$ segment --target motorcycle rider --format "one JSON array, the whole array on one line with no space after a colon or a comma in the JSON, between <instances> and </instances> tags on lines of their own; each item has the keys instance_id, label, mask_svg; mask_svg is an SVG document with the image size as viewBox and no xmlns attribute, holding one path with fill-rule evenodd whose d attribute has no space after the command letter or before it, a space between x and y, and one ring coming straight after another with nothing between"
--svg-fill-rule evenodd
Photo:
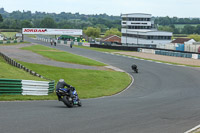
<instances>
[{"instance_id":1,"label":"motorcycle rider","mask_svg":"<svg viewBox=\"0 0 200 133\"><path fill-rule=\"evenodd\" d=\"M137 69L137 65L134 64L131 66L132 70L136 71Z\"/></svg>"},{"instance_id":2,"label":"motorcycle rider","mask_svg":"<svg viewBox=\"0 0 200 133\"><path fill-rule=\"evenodd\" d=\"M58 92L57 94L58 89L63 88L65 88L66 85L67 88L71 88L72 86L68 84L63 80L65 79L60 79L57 84L56 87L56 93L59 101L63 100L62 99L60 95L59 94ZM71 91L70 89L70 94L72 94Z\"/></svg>"}]
</instances>

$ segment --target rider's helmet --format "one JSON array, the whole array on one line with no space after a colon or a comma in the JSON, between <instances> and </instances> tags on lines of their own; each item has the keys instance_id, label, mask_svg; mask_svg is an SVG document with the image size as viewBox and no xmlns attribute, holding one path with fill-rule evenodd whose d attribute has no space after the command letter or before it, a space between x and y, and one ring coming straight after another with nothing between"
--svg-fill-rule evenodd
<instances>
[{"instance_id":1,"label":"rider's helmet","mask_svg":"<svg viewBox=\"0 0 200 133\"><path fill-rule=\"evenodd\" d=\"M59 82L64 82L64 79L60 79Z\"/></svg>"}]
</instances>

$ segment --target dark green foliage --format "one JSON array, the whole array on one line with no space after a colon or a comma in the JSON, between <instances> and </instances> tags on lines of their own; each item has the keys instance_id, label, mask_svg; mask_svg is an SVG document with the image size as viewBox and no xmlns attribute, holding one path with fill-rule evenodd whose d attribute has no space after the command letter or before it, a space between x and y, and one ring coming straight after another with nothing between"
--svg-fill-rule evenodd
<instances>
[{"instance_id":1,"label":"dark green foliage","mask_svg":"<svg viewBox=\"0 0 200 133\"><path fill-rule=\"evenodd\" d=\"M82 29L86 30L89 27L100 28L101 32L105 33L108 30L112 28L117 28L120 32L121 28L121 17L119 16L110 16L106 14L92 15L86 15L77 13L71 14L73 13L68 13L62 12L58 14L54 13L37 12L33 13L30 11L14 11L10 13L6 12L3 8L0 8L0 29L11 29L32 28L52 28L73 29ZM200 19L198 18L185 18L171 17L165 16L167 17L153 17L152 20L155 20L155 25L160 29L166 31L171 31L175 34L186 34L193 33L200 34L200 26L193 26L200 24ZM179 29L176 25L179 24L186 25ZM190 24L190 27L186 26Z\"/></svg>"},{"instance_id":2,"label":"dark green foliage","mask_svg":"<svg viewBox=\"0 0 200 133\"><path fill-rule=\"evenodd\" d=\"M40 25L41 28L56 28L57 26L55 25L57 25L53 18L49 17L44 18L41 22Z\"/></svg>"},{"instance_id":3,"label":"dark green foliage","mask_svg":"<svg viewBox=\"0 0 200 133\"><path fill-rule=\"evenodd\" d=\"M3 22L3 18L1 14L0 15L0 22Z\"/></svg>"},{"instance_id":4,"label":"dark green foliage","mask_svg":"<svg viewBox=\"0 0 200 133\"><path fill-rule=\"evenodd\" d=\"M118 28L120 31L121 23L120 16L109 16L105 14L93 15L87 15L76 13L75 14L62 12L59 14L51 13L39 12L31 13L31 11L22 11L24 12L18 11L14 11L10 13L6 12L3 8L0 8L0 12L5 19L4 20L0 25L0 29L11 29L11 28L15 29L28 28L28 27L33 28L62 28L81 29L85 29L88 27L93 27L100 28L104 33L107 29L112 28Z\"/></svg>"}]
</instances>

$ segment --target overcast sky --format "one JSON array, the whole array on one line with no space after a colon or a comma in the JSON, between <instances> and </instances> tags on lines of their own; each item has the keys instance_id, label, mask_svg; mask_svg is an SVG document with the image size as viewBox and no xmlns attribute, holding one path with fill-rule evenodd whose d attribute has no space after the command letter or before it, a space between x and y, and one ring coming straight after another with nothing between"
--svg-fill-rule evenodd
<instances>
[{"instance_id":1,"label":"overcast sky","mask_svg":"<svg viewBox=\"0 0 200 133\"><path fill-rule=\"evenodd\" d=\"M174 17L172 16L181 17L199 17L200 19L200 10L199 6L200 4L200 0L0 0L0 8L4 7L3 8L7 11L10 12L18 10L23 11L23 10L27 11L31 11L33 12L38 11L51 13L70 12L75 13L79 12L81 14L101 14L105 13L109 15L115 15L119 16L122 12L122 14L131 13L145 13L152 14L152 16L167 16Z\"/></svg>"}]
</instances>

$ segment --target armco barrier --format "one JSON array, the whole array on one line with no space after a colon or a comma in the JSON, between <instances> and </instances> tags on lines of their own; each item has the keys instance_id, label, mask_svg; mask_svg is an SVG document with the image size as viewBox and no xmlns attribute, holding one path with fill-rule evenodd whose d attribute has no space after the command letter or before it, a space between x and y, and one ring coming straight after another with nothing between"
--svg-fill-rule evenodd
<instances>
[{"instance_id":1,"label":"armco barrier","mask_svg":"<svg viewBox=\"0 0 200 133\"><path fill-rule=\"evenodd\" d=\"M0 95L48 95L48 94L53 92L54 88L55 81L54 83L54 81L46 82L48 81L43 81L25 80L7 79L0 79Z\"/></svg>"},{"instance_id":2,"label":"armco barrier","mask_svg":"<svg viewBox=\"0 0 200 133\"><path fill-rule=\"evenodd\" d=\"M22 93L22 85L21 80L16 80L12 79L14 80L10 79L0 79L0 95L9 94L13 94L18 95Z\"/></svg>"}]
</instances>

